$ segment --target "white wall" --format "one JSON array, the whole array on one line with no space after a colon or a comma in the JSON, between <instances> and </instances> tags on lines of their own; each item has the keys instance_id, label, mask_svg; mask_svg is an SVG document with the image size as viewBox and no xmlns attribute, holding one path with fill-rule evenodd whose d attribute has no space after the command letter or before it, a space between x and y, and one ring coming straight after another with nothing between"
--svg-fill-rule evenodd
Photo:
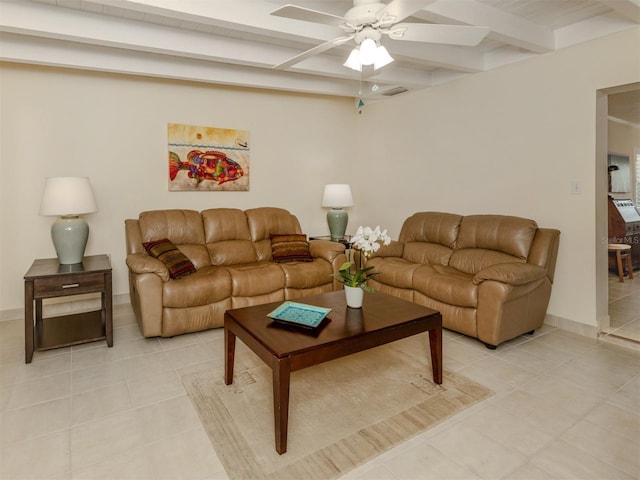
<instances>
[{"instance_id":1,"label":"white wall","mask_svg":"<svg viewBox=\"0 0 640 480\"><path fill-rule=\"evenodd\" d=\"M635 29L436 87L366 106L362 115L356 115L353 100L225 88L215 86L14 65L3 65L1 83L0 193L1 197L0 258L0 312L22 305L22 276L34 258L55 256L48 234L52 219L37 216L44 177L59 175L90 175L101 211L88 217L92 230L87 253L111 252L114 266L114 293L126 293L123 220L145 209L178 207L200 209L218 206L252 207L262 205L284 206L298 215L307 233L326 233L325 213L319 206L323 184L348 181L353 187L355 206L350 211L349 232L360 224L384 226L396 239L404 218L415 211L438 210L462 213L504 213L534 218L541 226L559 228L563 233L549 313L593 329L596 324L596 250L605 247L596 237L596 182L607 171L596 169L596 90L640 80L640 29ZM169 193L166 184L166 124L170 122L198 124L251 130L251 191L227 193ZM581 182L582 195L570 195L570 181Z\"/></svg>"},{"instance_id":2,"label":"white wall","mask_svg":"<svg viewBox=\"0 0 640 480\"><path fill-rule=\"evenodd\" d=\"M556 273L549 313L595 328L597 324L595 298L596 280L596 249L605 247L596 236L596 175L606 175L606 158L596 161L596 90L640 80L640 28L628 31L419 92L396 97L393 102L372 105L364 112L359 132L359 169L374 189L363 189L357 199L361 205L364 200L370 208L365 223L383 223L397 236L403 219L413 212L430 210L463 213L499 213L528 217L536 220L540 226L558 228L562 232ZM582 193L578 195L569 193L572 180L580 182Z\"/></svg>"},{"instance_id":3,"label":"white wall","mask_svg":"<svg viewBox=\"0 0 640 480\"><path fill-rule=\"evenodd\" d=\"M155 79L10 64L3 64L0 75L1 128L0 147L0 311L15 316L15 309L23 308L23 276L35 258L56 257L50 237L50 225L56 218L38 216L44 180L49 176L90 176L100 211L86 217L91 229L86 254L111 253L114 276L113 290L116 295L128 292L125 260L124 219L135 217L143 210L171 208L204 209L218 207L252 208L258 206L277 206L286 208L298 215L306 234L328 234L324 210L320 207L323 184L349 182L349 159L354 157L355 112L352 99L270 92ZM251 183L249 192L168 192L167 124L171 122L250 130L251 148Z\"/></svg>"}]
</instances>

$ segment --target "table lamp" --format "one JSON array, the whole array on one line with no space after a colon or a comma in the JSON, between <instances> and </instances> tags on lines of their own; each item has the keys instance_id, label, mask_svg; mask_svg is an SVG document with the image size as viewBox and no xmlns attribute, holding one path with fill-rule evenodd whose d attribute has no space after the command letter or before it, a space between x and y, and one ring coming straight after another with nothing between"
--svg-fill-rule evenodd
<instances>
[{"instance_id":1,"label":"table lamp","mask_svg":"<svg viewBox=\"0 0 640 480\"><path fill-rule=\"evenodd\" d=\"M39 215L46 216L60 215L59 219L54 222L51 228L51 234L53 242L60 264L66 265L81 263L84 255L89 233L89 225L78 215L96 212L97 208L95 199L88 177L52 177L46 179Z\"/></svg>"},{"instance_id":2,"label":"table lamp","mask_svg":"<svg viewBox=\"0 0 640 480\"><path fill-rule=\"evenodd\" d=\"M342 209L353 205L352 193L348 184L329 184L324 187L322 202L322 207L330 207L331 209L327 214L327 221L330 231L331 239L335 241L344 238L345 233L348 221L348 213Z\"/></svg>"}]
</instances>

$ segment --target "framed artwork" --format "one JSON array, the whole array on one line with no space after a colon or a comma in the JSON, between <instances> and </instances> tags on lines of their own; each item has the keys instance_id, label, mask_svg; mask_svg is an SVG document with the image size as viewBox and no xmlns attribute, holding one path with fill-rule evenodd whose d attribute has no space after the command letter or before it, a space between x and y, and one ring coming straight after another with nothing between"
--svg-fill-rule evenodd
<instances>
[{"instance_id":1,"label":"framed artwork","mask_svg":"<svg viewBox=\"0 0 640 480\"><path fill-rule=\"evenodd\" d=\"M168 124L168 145L169 179L168 183L169 191L249 191L250 156L249 131L222 128L176 124Z\"/></svg>"}]
</instances>

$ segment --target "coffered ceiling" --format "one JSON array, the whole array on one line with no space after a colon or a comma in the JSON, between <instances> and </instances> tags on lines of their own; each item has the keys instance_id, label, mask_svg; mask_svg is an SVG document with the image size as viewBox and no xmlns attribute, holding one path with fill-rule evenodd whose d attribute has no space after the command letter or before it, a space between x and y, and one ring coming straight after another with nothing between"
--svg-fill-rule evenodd
<instances>
[{"instance_id":1,"label":"coffered ceiling","mask_svg":"<svg viewBox=\"0 0 640 480\"><path fill-rule=\"evenodd\" d=\"M342 65L354 45L347 43L305 60L283 71L272 67L302 52L341 35L337 27L269 15L273 10L287 3L342 16L353 6L351 0L0 0L1 60L51 65L299 92L380 99L393 93L427 88L464 76L493 69L640 25L640 2L636 0L433 0L424 2L426 6L405 21L411 22L485 26L491 28L488 36L476 47L428 44L383 38L382 42L396 61L374 72L357 73Z\"/></svg>"}]
</instances>

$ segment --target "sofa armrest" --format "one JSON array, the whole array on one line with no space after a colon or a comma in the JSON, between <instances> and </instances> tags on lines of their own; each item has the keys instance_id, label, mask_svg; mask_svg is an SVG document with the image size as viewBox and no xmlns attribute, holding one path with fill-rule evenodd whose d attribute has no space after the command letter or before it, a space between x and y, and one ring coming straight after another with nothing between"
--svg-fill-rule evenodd
<instances>
[{"instance_id":1,"label":"sofa armrest","mask_svg":"<svg viewBox=\"0 0 640 480\"><path fill-rule=\"evenodd\" d=\"M340 243L327 240L309 240L310 252L314 258L321 258L328 262L334 275L339 271L340 266L347 261L347 257L345 253L345 245ZM333 277L333 290L341 289L342 285L335 276Z\"/></svg>"},{"instance_id":2,"label":"sofa armrest","mask_svg":"<svg viewBox=\"0 0 640 480\"><path fill-rule=\"evenodd\" d=\"M156 274L165 282L169 281L170 277L168 268L159 260L145 253L135 253L127 256L126 259L126 263L130 271L135 274L152 273Z\"/></svg>"},{"instance_id":3,"label":"sofa armrest","mask_svg":"<svg viewBox=\"0 0 640 480\"><path fill-rule=\"evenodd\" d=\"M472 282L477 285L486 280L491 280L510 285L521 285L529 283L539 279L545 277L548 272L544 269L537 266L525 263L503 263L490 266L482 270L475 275Z\"/></svg>"},{"instance_id":4,"label":"sofa armrest","mask_svg":"<svg viewBox=\"0 0 640 480\"><path fill-rule=\"evenodd\" d=\"M404 249L404 244L398 241L392 240L389 245L381 245L379 249L371 254L370 257L402 257Z\"/></svg>"},{"instance_id":5,"label":"sofa armrest","mask_svg":"<svg viewBox=\"0 0 640 480\"><path fill-rule=\"evenodd\" d=\"M309 240L310 253L315 258L322 258L326 260L332 264L337 257L345 252L345 247L342 243L326 240Z\"/></svg>"}]
</instances>

